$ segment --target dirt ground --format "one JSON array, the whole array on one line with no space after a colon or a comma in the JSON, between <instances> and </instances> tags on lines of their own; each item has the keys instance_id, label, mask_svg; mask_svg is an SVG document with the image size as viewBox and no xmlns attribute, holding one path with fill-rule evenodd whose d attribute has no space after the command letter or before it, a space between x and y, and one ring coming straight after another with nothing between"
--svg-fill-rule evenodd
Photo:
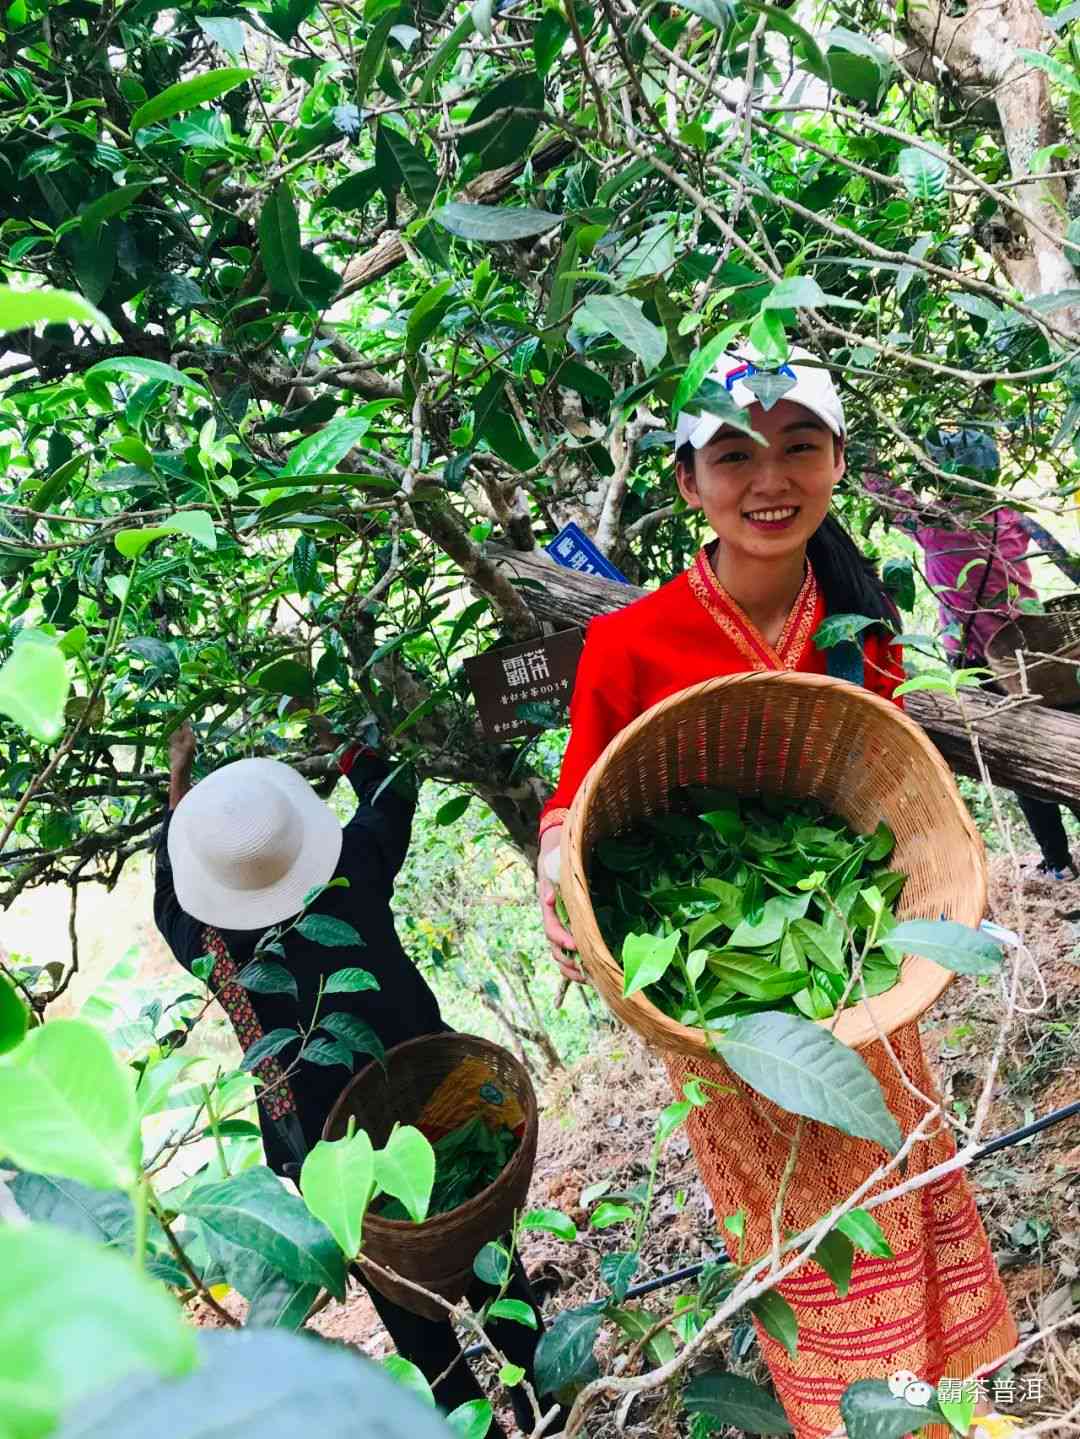
<instances>
[{"instance_id":1,"label":"dirt ground","mask_svg":"<svg viewBox=\"0 0 1080 1439\"><path fill-rule=\"evenodd\" d=\"M583 1231L573 1249L544 1233L526 1234L522 1253L530 1275L544 1295L546 1315L603 1294L598 1272L601 1256L620 1248L620 1229L590 1232L579 1200L583 1187L606 1178L619 1190L643 1178L657 1114L672 1098L666 1075L658 1059L626 1033L617 1033L546 1091L531 1204L561 1208ZM1080 884L1044 881L1026 864L1018 891L1009 860L993 860L990 919L1024 935L1033 963L1021 988L1022 1009L1004 1045L985 1137L997 1137L1080 1097ZM986 1158L971 1170L977 1198L1023 1336L1064 1318L1080 1307L1080 1121L1080 1115L1025 1142ZM923 1027L927 1049L938 1068L945 1097L962 1119L971 1114L998 1032L1002 1008L990 982L961 976L950 986ZM710 1256L718 1225L681 1132L666 1147L638 1280L658 1276ZM1012 1406L1034 1418L1062 1412L1080 1399L1080 1330L1079 1326L1063 1330L1016 1369L1027 1390L1034 1377L1042 1399ZM312 1324L321 1333L381 1357L392 1348L363 1290L357 1287L343 1303L333 1302ZM674 1405L663 1399L626 1428L628 1434L664 1436L685 1432ZM682 1291L675 1287L644 1302L652 1314ZM610 1414L589 1430L597 1437L615 1432ZM765 1378L753 1349L740 1367Z\"/></svg>"}]
</instances>

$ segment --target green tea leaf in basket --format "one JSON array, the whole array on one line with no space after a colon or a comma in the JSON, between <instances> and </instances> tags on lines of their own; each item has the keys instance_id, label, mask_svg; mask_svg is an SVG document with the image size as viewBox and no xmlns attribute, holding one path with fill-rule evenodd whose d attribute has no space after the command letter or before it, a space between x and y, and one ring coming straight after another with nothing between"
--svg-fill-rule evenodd
<instances>
[{"instance_id":1,"label":"green tea leaf in basket","mask_svg":"<svg viewBox=\"0 0 1080 1439\"><path fill-rule=\"evenodd\" d=\"M908 920L897 925L882 942L882 947L893 959L900 960L906 954L914 954L927 958L952 971L965 974L993 974L1000 968L1003 960L1003 951L995 941L979 931L961 923L947 920Z\"/></svg>"},{"instance_id":2,"label":"green tea leaf in basket","mask_svg":"<svg viewBox=\"0 0 1080 1439\"><path fill-rule=\"evenodd\" d=\"M624 974L624 996L628 997L662 978L674 959L679 943L680 936L677 931L663 938L648 934L632 934L627 936L623 944L622 959Z\"/></svg>"}]
</instances>

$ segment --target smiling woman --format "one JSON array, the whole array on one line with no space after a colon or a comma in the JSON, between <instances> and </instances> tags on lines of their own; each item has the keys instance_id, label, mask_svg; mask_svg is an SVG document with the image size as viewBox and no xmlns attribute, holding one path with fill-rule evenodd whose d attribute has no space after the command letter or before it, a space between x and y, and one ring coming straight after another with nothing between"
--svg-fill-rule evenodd
<instances>
[{"instance_id":1,"label":"smiling woman","mask_svg":"<svg viewBox=\"0 0 1080 1439\"><path fill-rule=\"evenodd\" d=\"M621 611L594 621L588 630L571 706L572 731L557 790L542 817L539 887L546 934L563 974L578 979L573 935L558 922L549 858L560 845L566 812L594 763L619 731L662 699L715 676L784 670L842 678L890 699L904 672L892 641L895 612L850 537L828 513L832 490L844 472L844 415L827 370L796 350L780 372L762 375L745 352L724 357L713 374L713 413L678 418L676 459L679 489L688 504L701 510L716 536L685 573ZM970 1190L957 1171L923 1190L881 1205L879 1216L888 1243L854 1260L848 1289L834 1293L827 1277L809 1270L777 1289L797 1325L798 1345L758 1319L763 1352L796 1439L822 1439L840 1423L839 1401L849 1384L904 1368L929 1376L964 1375L1005 1355L1017 1335ZM816 1221L873 1172L883 1152L876 1143L818 1125L791 1131L780 1113L763 1117L755 1095L695 1108L687 1120L688 1135L717 1216L739 1216L739 1239L729 1253L768 1254L773 1228L796 1232ZM890 1035L891 1053L874 1044L863 1055L884 1095L898 1132L910 1137L925 1119L935 1090L914 1022ZM694 1077L724 1089L732 1075L713 1061L665 1055L676 1094ZM907 1176L930 1169L956 1152L948 1130L939 1130L909 1156ZM814 639L828 616L865 616L860 639L820 649Z\"/></svg>"}]
</instances>

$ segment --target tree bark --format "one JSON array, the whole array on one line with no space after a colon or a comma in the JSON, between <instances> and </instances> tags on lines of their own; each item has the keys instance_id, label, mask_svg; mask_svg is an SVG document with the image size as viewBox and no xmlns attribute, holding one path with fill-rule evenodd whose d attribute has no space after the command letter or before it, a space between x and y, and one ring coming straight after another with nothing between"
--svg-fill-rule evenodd
<instances>
[{"instance_id":1,"label":"tree bark","mask_svg":"<svg viewBox=\"0 0 1080 1439\"><path fill-rule=\"evenodd\" d=\"M905 33L920 51L938 61L963 90L981 92L994 101L1013 180L1031 177L1031 159L1037 151L1064 138L1051 103L1049 77L1016 53L1021 49L1042 51L1048 35L1035 0L987 0L970 5L962 15L952 15L947 0L932 0L928 3L903 7ZM1005 275L1027 298L1076 286L1078 278L1062 244L1068 222L1066 183L1051 172L1014 189L1012 195L1029 220L1010 212L999 217L990 241L994 258ZM926 79L929 66L920 62L920 72ZM1075 324L1076 311L1068 312Z\"/></svg>"},{"instance_id":2,"label":"tree bark","mask_svg":"<svg viewBox=\"0 0 1080 1439\"><path fill-rule=\"evenodd\" d=\"M977 690L961 691L962 708L976 735L990 778L997 784L1047 800L1080 804L1080 715L1046 708L1032 701L1008 701ZM579 574L559 566L539 553L524 555L500 549L498 559L512 580L529 582L521 589L537 618L563 627L586 624L591 618L625 607L646 593L644 589ZM954 771L978 778L979 770L963 715L948 696L918 691L905 697L905 712L922 726Z\"/></svg>"}]
</instances>

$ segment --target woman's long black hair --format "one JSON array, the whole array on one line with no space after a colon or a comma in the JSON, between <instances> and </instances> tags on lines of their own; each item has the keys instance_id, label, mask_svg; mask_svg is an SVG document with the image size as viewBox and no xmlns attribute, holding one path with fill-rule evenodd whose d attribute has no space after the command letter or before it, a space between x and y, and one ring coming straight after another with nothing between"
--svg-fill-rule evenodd
<instances>
[{"instance_id":1,"label":"woman's long black hair","mask_svg":"<svg viewBox=\"0 0 1080 1439\"><path fill-rule=\"evenodd\" d=\"M844 526L830 512L808 541L807 556L825 598L827 615L854 614L874 618L881 630L895 634L902 626L898 610L884 589L874 563L861 552ZM694 468L696 451L689 441L676 452L676 462L690 470Z\"/></svg>"}]
</instances>

